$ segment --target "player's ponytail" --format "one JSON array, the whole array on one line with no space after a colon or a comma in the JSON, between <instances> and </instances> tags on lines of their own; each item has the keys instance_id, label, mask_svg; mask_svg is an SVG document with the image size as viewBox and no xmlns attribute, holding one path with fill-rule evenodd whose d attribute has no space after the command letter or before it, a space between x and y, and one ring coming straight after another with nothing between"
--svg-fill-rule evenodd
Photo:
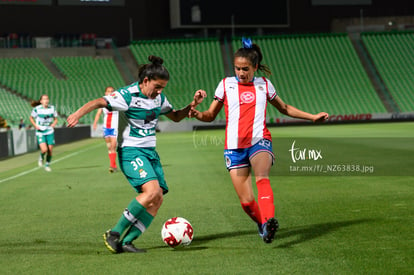
<instances>
[{"instance_id":1,"label":"player's ponytail","mask_svg":"<svg viewBox=\"0 0 414 275\"><path fill-rule=\"evenodd\" d=\"M239 57L247 58L255 68L257 65L257 67L259 71L263 71L266 75L271 75L271 72L267 65L265 65L261 63L263 59L263 55L260 48L257 44L253 43L251 39L249 38L244 38L243 36L242 40L242 44L243 46L239 49L238 49L234 55L234 58Z\"/></svg>"},{"instance_id":2,"label":"player's ponytail","mask_svg":"<svg viewBox=\"0 0 414 275\"><path fill-rule=\"evenodd\" d=\"M153 56L155 55L150 55L148 58L149 61L153 64L158 65L162 65L163 63L163 59L161 57Z\"/></svg>"},{"instance_id":3,"label":"player's ponytail","mask_svg":"<svg viewBox=\"0 0 414 275\"><path fill-rule=\"evenodd\" d=\"M150 80L162 79L163 80L169 80L169 73L167 69L162 65L164 60L160 57L152 55L151 54L148 58L148 59L151 63L147 64L143 64L139 66L138 71L138 81L140 85L146 77Z\"/></svg>"}]
</instances>

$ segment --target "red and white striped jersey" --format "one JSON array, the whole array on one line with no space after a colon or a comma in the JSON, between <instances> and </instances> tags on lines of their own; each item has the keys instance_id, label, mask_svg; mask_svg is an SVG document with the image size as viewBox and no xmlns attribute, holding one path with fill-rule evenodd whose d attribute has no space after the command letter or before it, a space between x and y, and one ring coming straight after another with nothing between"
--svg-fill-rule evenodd
<instances>
[{"instance_id":1,"label":"red and white striped jersey","mask_svg":"<svg viewBox=\"0 0 414 275\"><path fill-rule=\"evenodd\" d=\"M103 127L106 128L111 128L118 129L118 111L110 111L106 108L102 108L103 114L104 114Z\"/></svg>"},{"instance_id":2,"label":"red and white striped jersey","mask_svg":"<svg viewBox=\"0 0 414 275\"><path fill-rule=\"evenodd\" d=\"M266 111L267 101L271 100L277 96L276 90L271 82L266 77L257 77L251 82L247 84L243 84L238 81L236 77L226 77L218 85L215 92L215 98L224 104L225 110L226 122L225 149L237 149L250 147L259 141L264 138L271 140L271 135L266 126Z\"/></svg>"}]
</instances>

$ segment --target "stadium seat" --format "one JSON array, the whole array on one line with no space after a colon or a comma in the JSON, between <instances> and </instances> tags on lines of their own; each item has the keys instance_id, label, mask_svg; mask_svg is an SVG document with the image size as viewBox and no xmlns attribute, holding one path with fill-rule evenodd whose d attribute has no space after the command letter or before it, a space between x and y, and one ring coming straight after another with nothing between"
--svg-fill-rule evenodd
<instances>
[{"instance_id":1,"label":"stadium seat","mask_svg":"<svg viewBox=\"0 0 414 275\"><path fill-rule=\"evenodd\" d=\"M414 111L414 45L414 32L410 31L405 32L368 33L361 34L361 38L380 75L392 97L402 112L410 112Z\"/></svg>"},{"instance_id":2,"label":"stadium seat","mask_svg":"<svg viewBox=\"0 0 414 275\"><path fill-rule=\"evenodd\" d=\"M164 92L167 96L170 102L177 108L183 107L191 101L196 90L201 89L207 90L208 98L200 105L199 109L203 110L207 109L213 97L216 86L221 78L224 76L224 70L220 48L220 44L218 39L189 39L187 40L154 40L134 42L130 45L130 49L138 63L139 64L148 63L148 55L154 55L159 56L164 59L164 64L170 73L171 78ZM224 119L224 113L219 115L219 119Z\"/></svg>"},{"instance_id":3,"label":"stadium seat","mask_svg":"<svg viewBox=\"0 0 414 275\"><path fill-rule=\"evenodd\" d=\"M284 101L308 112L314 113L325 111L331 114L386 113L385 108L375 91L348 37L343 34L321 34L319 35L295 35L260 37L254 37L253 41L261 47L264 57L263 63L268 65L273 73L268 77L276 87L279 94ZM268 107L268 117L274 118L283 117L274 107ZM241 38L234 38L233 43L233 52L240 47Z\"/></svg>"}]
</instances>

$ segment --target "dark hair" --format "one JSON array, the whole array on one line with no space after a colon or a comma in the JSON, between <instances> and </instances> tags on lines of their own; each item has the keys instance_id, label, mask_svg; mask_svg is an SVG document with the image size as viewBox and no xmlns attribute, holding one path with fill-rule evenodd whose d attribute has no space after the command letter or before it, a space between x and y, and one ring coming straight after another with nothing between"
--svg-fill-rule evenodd
<instances>
[{"instance_id":1,"label":"dark hair","mask_svg":"<svg viewBox=\"0 0 414 275\"><path fill-rule=\"evenodd\" d=\"M105 95L109 92L107 91L111 91L111 92L115 90L115 88L111 86L107 86L105 89Z\"/></svg>"},{"instance_id":2,"label":"dark hair","mask_svg":"<svg viewBox=\"0 0 414 275\"><path fill-rule=\"evenodd\" d=\"M235 52L234 57L234 58L241 57L248 59L255 68L257 64L257 66L258 70L263 71L266 75L270 75L272 73L271 72L267 65L261 64L263 57L263 55L260 48L257 44L253 43L248 47L244 47L240 48Z\"/></svg>"},{"instance_id":3,"label":"dark hair","mask_svg":"<svg viewBox=\"0 0 414 275\"><path fill-rule=\"evenodd\" d=\"M31 102L31 106L34 107L35 107L41 104L42 97L45 96L49 96L45 94L42 94L39 99L40 100L32 100Z\"/></svg>"},{"instance_id":4,"label":"dark hair","mask_svg":"<svg viewBox=\"0 0 414 275\"><path fill-rule=\"evenodd\" d=\"M151 63L147 64L143 64L139 66L138 71L138 81L140 85L146 77L150 80L162 79L163 80L169 80L169 73L167 69L162 65L163 63L163 59L159 57L151 55L147 58Z\"/></svg>"}]
</instances>

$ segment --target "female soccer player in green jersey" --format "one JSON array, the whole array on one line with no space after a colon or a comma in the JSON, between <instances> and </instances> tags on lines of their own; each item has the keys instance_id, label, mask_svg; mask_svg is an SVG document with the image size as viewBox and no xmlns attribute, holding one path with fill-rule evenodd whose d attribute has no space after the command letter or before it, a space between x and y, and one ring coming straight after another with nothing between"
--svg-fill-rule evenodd
<instances>
[{"instance_id":1,"label":"female soccer player in green jersey","mask_svg":"<svg viewBox=\"0 0 414 275\"><path fill-rule=\"evenodd\" d=\"M44 94L36 101L32 101L31 106L34 107L31 113L30 121L36 130L36 135L39 147L41 151L40 156L38 162L39 167L43 166L44 157L46 154L45 171L49 172L51 171L50 164L52 157L52 151L55 144L54 132L54 128L58 121L57 118L58 114L54 106L49 104L49 96Z\"/></svg>"},{"instance_id":2,"label":"female soccer player in green jersey","mask_svg":"<svg viewBox=\"0 0 414 275\"><path fill-rule=\"evenodd\" d=\"M152 63L141 65L138 70L138 81L115 91L111 94L88 102L74 113L67 118L68 127L74 127L82 116L96 109L104 107L111 111L120 111L119 118L118 153L120 168L129 182L138 194L129 204L121 216L117 224L111 229L104 233L104 240L107 247L112 253L129 252L145 252L145 250L137 248L131 243L137 238L148 228L156 215L163 201L163 197L168 191L159 157L155 149L156 145L156 127L159 115L165 115L176 123L187 117L191 108L195 108L206 96L205 91L201 90L196 91L192 102L188 106L176 111L162 92L169 80L169 73L163 65L163 61L160 57L149 56L148 60Z\"/></svg>"}]
</instances>

